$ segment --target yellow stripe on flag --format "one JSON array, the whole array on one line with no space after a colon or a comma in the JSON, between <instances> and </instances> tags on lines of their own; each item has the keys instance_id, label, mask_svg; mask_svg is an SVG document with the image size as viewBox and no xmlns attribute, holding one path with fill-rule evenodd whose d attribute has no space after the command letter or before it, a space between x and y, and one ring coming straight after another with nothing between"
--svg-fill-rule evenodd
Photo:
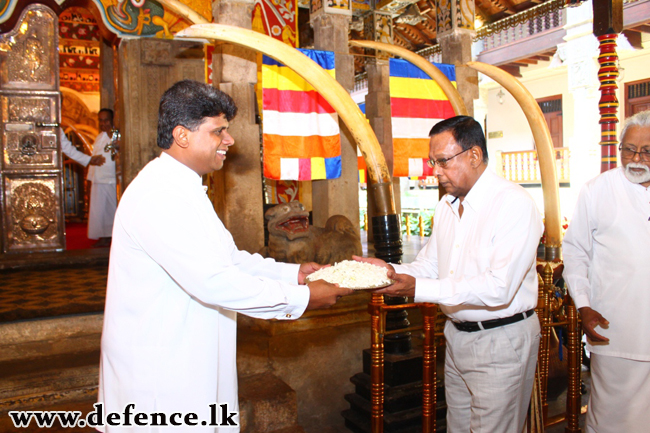
<instances>
[{"instance_id":1,"label":"yellow stripe on flag","mask_svg":"<svg viewBox=\"0 0 650 433\"><path fill-rule=\"evenodd\" d=\"M311 160L311 180L320 179L325 179L328 177L326 176L325 159L318 157L312 157Z\"/></svg>"},{"instance_id":2,"label":"yellow stripe on flag","mask_svg":"<svg viewBox=\"0 0 650 433\"><path fill-rule=\"evenodd\" d=\"M390 77L390 96L397 98L427 99L438 100L447 100L446 96L439 86L432 80L396 77ZM455 82L452 83L456 86Z\"/></svg>"},{"instance_id":3,"label":"yellow stripe on flag","mask_svg":"<svg viewBox=\"0 0 650 433\"><path fill-rule=\"evenodd\" d=\"M315 89L296 73L291 69L285 66L262 65L262 82L264 88L274 88L280 90L305 91L314 91ZM325 71L335 79L335 69L330 70Z\"/></svg>"}]
</instances>

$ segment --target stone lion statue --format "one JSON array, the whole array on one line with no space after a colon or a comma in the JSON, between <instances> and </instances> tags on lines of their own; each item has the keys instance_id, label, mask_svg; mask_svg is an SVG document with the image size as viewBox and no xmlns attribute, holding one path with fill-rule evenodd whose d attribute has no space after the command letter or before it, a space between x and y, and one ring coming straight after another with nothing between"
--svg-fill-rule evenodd
<instances>
[{"instance_id":1,"label":"stone lion statue","mask_svg":"<svg viewBox=\"0 0 650 433\"><path fill-rule=\"evenodd\" d=\"M362 255L362 248L359 236L352 223L347 217L340 215L334 215L328 219L324 228L309 226L309 214L300 202L292 202L280 204L270 209L265 213L269 234L269 242L262 254L282 262L301 263L312 261L322 264L332 264L345 260L351 259L352 255Z\"/></svg>"}]
</instances>

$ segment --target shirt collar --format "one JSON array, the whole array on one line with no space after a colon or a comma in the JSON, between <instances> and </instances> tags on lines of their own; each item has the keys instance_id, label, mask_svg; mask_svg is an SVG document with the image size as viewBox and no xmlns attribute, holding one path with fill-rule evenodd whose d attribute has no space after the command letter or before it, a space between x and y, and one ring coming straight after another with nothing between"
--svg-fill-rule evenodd
<instances>
[{"instance_id":1,"label":"shirt collar","mask_svg":"<svg viewBox=\"0 0 650 433\"><path fill-rule=\"evenodd\" d=\"M202 178L196 172L167 153L163 151L159 157L161 164L170 175L199 188L203 191Z\"/></svg>"},{"instance_id":2,"label":"shirt collar","mask_svg":"<svg viewBox=\"0 0 650 433\"><path fill-rule=\"evenodd\" d=\"M464 209L471 208L478 212L485 204L495 183L499 179L497 175L492 173L487 167L465 197L463 204ZM460 204L456 197L448 194L444 197L452 208L457 209Z\"/></svg>"}]
</instances>

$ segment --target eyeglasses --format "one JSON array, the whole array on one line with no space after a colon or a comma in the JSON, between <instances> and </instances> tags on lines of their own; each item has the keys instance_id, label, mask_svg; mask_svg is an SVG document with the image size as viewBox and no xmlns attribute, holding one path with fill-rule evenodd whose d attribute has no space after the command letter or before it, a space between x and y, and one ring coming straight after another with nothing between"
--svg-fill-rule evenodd
<instances>
[{"instance_id":1,"label":"eyeglasses","mask_svg":"<svg viewBox=\"0 0 650 433\"><path fill-rule=\"evenodd\" d=\"M621 156L627 159L634 159L638 153L641 160L645 162L650 162L650 151L645 150L637 151L627 147L625 147L621 144L619 147L619 151L621 152Z\"/></svg>"},{"instance_id":2,"label":"eyeglasses","mask_svg":"<svg viewBox=\"0 0 650 433\"><path fill-rule=\"evenodd\" d=\"M427 160L427 164L430 168L434 168L436 164L441 168L446 168L449 161L454 158L471 149L471 147L469 148L464 150L448 158L442 158L438 160L433 159L429 159Z\"/></svg>"}]
</instances>

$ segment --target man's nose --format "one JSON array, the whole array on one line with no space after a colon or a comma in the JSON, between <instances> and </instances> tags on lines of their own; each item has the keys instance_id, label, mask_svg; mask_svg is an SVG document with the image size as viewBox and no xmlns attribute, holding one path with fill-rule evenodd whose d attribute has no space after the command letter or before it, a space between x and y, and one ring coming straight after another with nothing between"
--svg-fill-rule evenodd
<instances>
[{"instance_id":1,"label":"man's nose","mask_svg":"<svg viewBox=\"0 0 650 433\"><path fill-rule=\"evenodd\" d=\"M228 132L229 131L224 131L224 134L223 143L229 146L231 146L235 144L235 140L234 139Z\"/></svg>"},{"instance_id":2,"label":"man's nose","mask_svg":"<svg viewBox=\"0 0 650 433\"><path fill-rule=\"evenodd\" d=\"M641 161L641 154L639 152L635 152L633 156L632 161L639 162Z\"/></svg>"},{"instance_id":3,"label":"man's nose","mask_svg":"<svg viewBox=\"0 0 650 433\"><path fill-rule=\"evenodd\" d=\"M435 164L433 168L432 169L432 173L434 176L438 176L442 173L442 169L440 168L439 164Z\"/></svg>"}]
</instances>

